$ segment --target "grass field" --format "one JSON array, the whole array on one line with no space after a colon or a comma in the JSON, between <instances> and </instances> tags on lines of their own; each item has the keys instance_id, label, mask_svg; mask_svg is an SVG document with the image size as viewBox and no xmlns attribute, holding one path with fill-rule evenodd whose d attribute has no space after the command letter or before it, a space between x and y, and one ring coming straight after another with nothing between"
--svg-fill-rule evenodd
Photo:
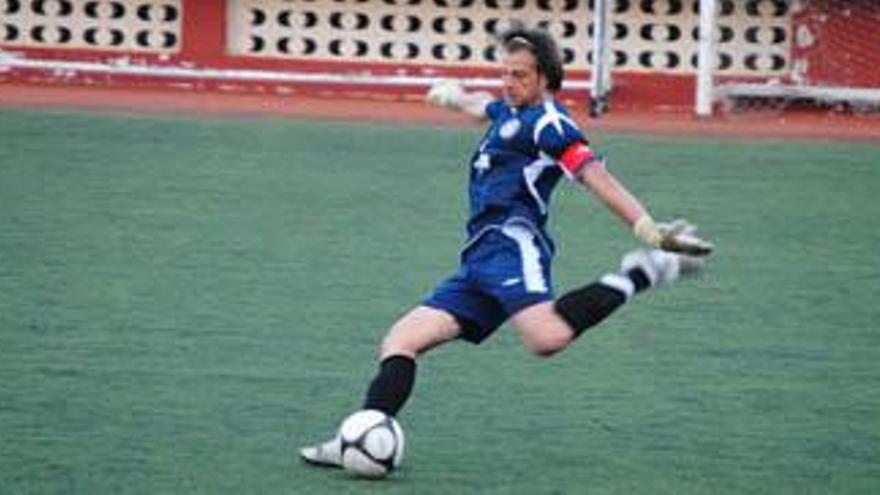
<instances>
[{"instance_id":1,"label":"grass field","mask_svg":"<svg viewBox=\"0 0 880 495\"><path fill-rule=\"evenodd\" d=\"M702 277L642 297L553 360L531 358L508 328L480 348L456 342L423 359L413 398L401 417L410 448L402 471L383 483L354 480L340 472L310 469L297 462L296 448L329 434L340 417L357 407L374 368L375 346L389 324L455 268L465 212L465 160L480 131L279 120L222 120L4 111L0 115L0 494L486 493L549 494L616 493L877 493L880 489L880 263L880 147L862 144L650 138L614 135L598 139L611 158L611 167L662 219L685 214L718 244L717 256ZM596 201L572 186L562 186L556 196L553 229L560 248L555 274L558 289L575 288L610 269L635 241Z\"/></svg>"}]
</instances>

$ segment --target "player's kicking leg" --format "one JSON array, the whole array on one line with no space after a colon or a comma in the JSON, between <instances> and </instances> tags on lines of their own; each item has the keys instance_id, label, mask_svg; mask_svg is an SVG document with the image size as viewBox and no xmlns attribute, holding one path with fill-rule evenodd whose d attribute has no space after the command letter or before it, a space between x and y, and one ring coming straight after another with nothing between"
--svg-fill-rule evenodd
<instances>
[{"instance_id":1,"label":"player's kicking leg","mask_svg":"<svg viewBox=\"0 0 880 495\"><path fill-rule=\"evenodd\" d=\"M575 336L597 324L637 294L651 288L671 285L683 275L690 275L702 268L705 259L677 254L655 249L637 249L626 254L622 259L619 272L607 274L598 281L563 295L555 303L554 309L569 325L575 332Z\"/></svg>"},{"instance_id":2,"label":"player's kicking leg","mask_svg":"<svg viewBox=\"0 0 880 495\"><path fill-rule=\"evenodd\" d=\"M566 293L554 301L530 306L513 315L513 322L521 334L525 346L539 356L550 356L565 348L582 333L598 324L631 299L634 295L650 288L672 284L682 276L691 274L702 268L705 259L671 253L655 249L639 249L628 253L623 257L619 271L607 274L597 281Z\"/></svg>"}]
</instances>

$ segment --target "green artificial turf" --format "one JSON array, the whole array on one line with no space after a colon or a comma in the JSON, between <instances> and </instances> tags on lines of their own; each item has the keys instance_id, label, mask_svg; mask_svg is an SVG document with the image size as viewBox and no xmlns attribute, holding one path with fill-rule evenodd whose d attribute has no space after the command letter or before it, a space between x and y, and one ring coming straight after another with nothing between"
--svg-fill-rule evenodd
<instances>
[{"instance_id":1,"label":"green artificial turf","mask_svg":"<svg viewBox=\"0 0 880 495\"><path fill-rule=\"evenodd\" d=\"M530 356L508 326L480 348L454 342L421 359L415 393L400 418L408 439L405 465L389 479L378 482L355 480L341 472L309 468L297 461L298 446L328 437L341 417L357 408L375 367L376 345L389 325L455 269L466 215L466 162L480 130L280 120L183 118L12 111L0 111L0 493L186 494L299 493L538 494L631 493L876 493L880 488L880 227L880 148L866 144L650 138L607 134L598 139L614 171L661 219L686 215L719 249L702 276L643 296L549 361ZM636 241L597 201L574 186L562 184L555 198L552 231L560 247L554 272L559 293L611 271Z\"/></svg>"}]
</instances>

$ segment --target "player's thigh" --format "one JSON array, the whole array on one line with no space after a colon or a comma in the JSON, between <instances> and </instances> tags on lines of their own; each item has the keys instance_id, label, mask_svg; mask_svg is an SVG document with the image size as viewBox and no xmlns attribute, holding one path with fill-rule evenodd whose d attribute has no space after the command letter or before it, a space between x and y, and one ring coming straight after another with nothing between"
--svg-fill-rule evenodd
<instances>
[{"instance_id":1,"label":"player's thigh","mask_svg":"<svg viewBox=\"0 0 880 495\"><path fill-rule=\"evenodd\" d=\"M457 337L460 331L459 324L449 312L422 305L416 307L395 322L382 342L380 354L382 359L392 355L406 355L414 358L418 355L434 347Z\"/></svg>"},{"instance_id":2,"label":"player's thigh","mask_svg":"<svg viewBox=\"0 0 880 495\"><path fill-rule=\"evenodd\" d=\"M552 301L548 301L529 306L519 311L512 316L511 321L520 334L523 344L527 349L540 356L549 356L567 347L574 338L574 333L571 328L556 312Z\"/></svg>"}]
</instances>

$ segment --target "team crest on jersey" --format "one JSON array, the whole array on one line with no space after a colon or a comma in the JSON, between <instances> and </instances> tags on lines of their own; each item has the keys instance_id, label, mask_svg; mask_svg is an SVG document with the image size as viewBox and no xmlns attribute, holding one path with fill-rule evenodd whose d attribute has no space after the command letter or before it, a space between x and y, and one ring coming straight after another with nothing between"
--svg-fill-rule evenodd
<instances>
[{"instance_id":1,"label":"team crest on jersey","mask_svg":"<svg viewBox=\"0 0 880 495\"><path fill-rule=\"evenodd\" d=\"M519 120L515 118L513 118L506 121L501 127L499 131L500 137L506 140L508 140L515 136L518 131L520 130L521 124Z\"/></svg>"}]
</instances>

